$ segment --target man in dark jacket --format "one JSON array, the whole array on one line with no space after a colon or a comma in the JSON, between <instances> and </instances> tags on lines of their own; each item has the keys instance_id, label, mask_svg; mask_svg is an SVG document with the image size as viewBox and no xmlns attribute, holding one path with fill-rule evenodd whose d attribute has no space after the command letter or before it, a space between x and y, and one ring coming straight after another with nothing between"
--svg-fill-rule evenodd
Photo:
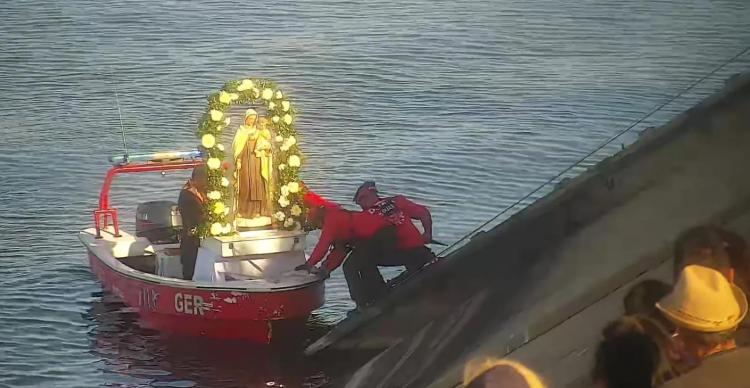
<instances>
[{"instance_id":1,"label":"man in dark jacket","mask_svg":"<svg viewBox=\"0 0 750 388\"><path fill-rule=\"evenodd\" d=\"M192 280L200 241L197 231L198 227L204 222L205 218L204 207L207 182L207 174L205 165L201 165L194 168L191 177L180 192L178 204L182 219L181 243L180 247L181 261L183 268L183 278L186 280Z\"/></svg>"}]
</instances>

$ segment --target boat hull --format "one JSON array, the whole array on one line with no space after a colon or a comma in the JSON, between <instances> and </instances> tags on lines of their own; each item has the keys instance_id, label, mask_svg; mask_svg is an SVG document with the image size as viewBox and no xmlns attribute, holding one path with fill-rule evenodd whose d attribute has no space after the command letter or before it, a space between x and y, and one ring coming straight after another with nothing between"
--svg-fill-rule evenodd
<instances>
[{"instance_id":1,"label":"boat hull","mask_svg":"<svg viewBox=\"0 0 750 388\"><path fill-rule=\"evenodd\" d=\"M240 339L262 344L269 344L294 335L291 331L302 332L309 314L324 303L324 282L314 282L299 288L264 292L216 287L184 287L145 280L114 270L89 249L88 254L90 267L105 289L111 292L137 311L145 327L174 335L195 336L222 339Z\"/></svg>"}]
</instances>

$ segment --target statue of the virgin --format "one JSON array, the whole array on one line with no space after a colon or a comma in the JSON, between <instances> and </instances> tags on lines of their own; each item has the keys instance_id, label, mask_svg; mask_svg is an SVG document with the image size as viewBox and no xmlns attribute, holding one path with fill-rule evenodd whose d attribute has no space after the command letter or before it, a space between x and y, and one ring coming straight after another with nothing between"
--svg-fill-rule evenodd
<instances>
[{"instance_id":1,"label":"statue of the virgin","mask_svg":"<svg viewBox=\"0 0 750 388\"><path fill-rule=\"evenodd\" d=\"M258 116L257 112L253 109L248 109L245 113L244 123L238 129L235 135L232 146L234 162L235 216L235 224L237 228L256 228L270 226L272 222L271 215L273 210L271 198L272 186L274 181L272 163L272 135L267 120Z\"/></svg>"}]
</instances>

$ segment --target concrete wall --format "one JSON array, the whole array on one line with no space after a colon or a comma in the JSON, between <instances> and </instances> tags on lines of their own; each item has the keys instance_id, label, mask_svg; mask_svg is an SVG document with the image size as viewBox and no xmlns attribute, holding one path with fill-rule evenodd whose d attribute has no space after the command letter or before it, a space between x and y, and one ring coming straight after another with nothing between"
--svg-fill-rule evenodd
<instances>
[{"instance_id":1,"label":"concrete wall","mask_svg":"<svg viewBox=\"0 0 750 388\"><path fill-rule=\"evenodd\" d=\"M603 324L619 315L622 288L647 271L662 277L672 239L684 228L704 222L739 222L750 207L750 79L746 77L737 80L728 88L665 125L646 133L640 141L483 235L416 280L405 285L381 306L385 313L352 331L333 345L340 349L384 348L388 349L357 371L347 386L396 387L451 386L457 382L462 364L479 351L499 356L515 351L513 355L540 369L557 386L579 384L588 371L590 348Z\"/></svg>"},{"instance_id":2,"label":"concrete wall","mask_svg":"<svg viewBox=\"0 0 750 388\"><path fill-rule=\"evenodd\" d=\"M539 331L539 335L507 355L511 358L522 362L541 374L550 387L564 387L573 388L588 387L592 385L589 378L596 346L600 338L600 333L604 326L624 313L622 305L624 296L633 285L645 279L657 279L668 282L672 280L672 260L669 249L659 253L657 264L647 257L650 269L632 279L623 278L624 283L614 290L607 289L608 293L572 316L561 321L550 320L549 317L541 316L525 322L517 322L508 325L494 335L487 338L481 346L473 353L472 357L498 356L506 353L509 336L513 335L513 326L534 332ZM464 364L463 361L455 364L449 369L436 374L430 387L454 387L460 382ZM746 238L750 238L750 209L746 209L737 217L724 225L741 234ZM576 300L568 303L567 308L575 308Z\"/></svg>"}]
</instances>

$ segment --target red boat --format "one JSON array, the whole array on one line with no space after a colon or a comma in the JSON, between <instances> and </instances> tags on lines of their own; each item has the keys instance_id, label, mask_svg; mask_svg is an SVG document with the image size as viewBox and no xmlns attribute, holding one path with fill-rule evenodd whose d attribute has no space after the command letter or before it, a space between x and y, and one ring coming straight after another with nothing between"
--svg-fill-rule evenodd
<instances>
[{"instance_id":1,"label":"red boat","mask_svg":"<svg viewBox=\"0 0 750 388\"><path fill-rule=\"evenodd\" d=\"M114 177L119 174L157 172L190 169L203 163L198 152L178 152L136 156L113 161L114 166L109 169L101 190L98 209L94 211L95 227L80 231L79 238L87 249L91 268L105 288L138 311L143 325L166 333L228 339L244 339L257 343L268 344L282 338L288 330L303 330L309 314L324 303L324 280L319 275L293 269L305 261L305 232L270 229L244 231L232 236L210 237L203 241L194 279L183 281L179 256L179 240L180 215L174 202L156 201L140 204L136 213L136 232L133 236L120 228L117 210L109 203L109 192ZM201 257L206 258L206 252L212 252L214 257L201 263Z\"/></svg>"}]
</instances>

